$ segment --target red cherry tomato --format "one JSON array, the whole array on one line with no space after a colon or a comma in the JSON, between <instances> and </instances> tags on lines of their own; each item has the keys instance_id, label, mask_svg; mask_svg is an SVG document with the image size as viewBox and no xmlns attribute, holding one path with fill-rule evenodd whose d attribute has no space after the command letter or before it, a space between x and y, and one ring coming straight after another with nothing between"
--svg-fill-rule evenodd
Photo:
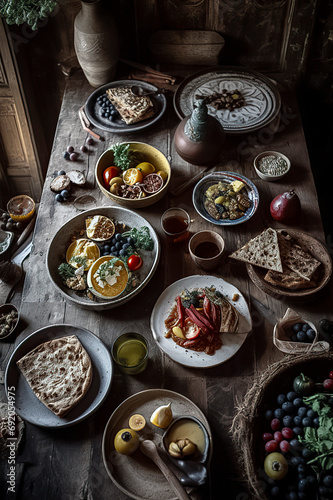
<instances>
[{"instance_id":1,"label":"red cherry tomato","mask_svg":"<svg viewBox=\"0 0 333 500\"><path fill-rule=\"evenodd\" d=\"M109 183L112 178L117 177L119 176L119 172L118 168L114 166L109 166L111 167L106 168L103 173L103 180L105 184L106 187L109 187Z\"/></svg>"},{"instance_id":2,"label":"red cherry tomato","mask_svg":"<svg viewBox=\"0 0 333 500\"><path fill-rule=\"evenodd\" d=\"M329 378L332 379L333 379L333 372L332 370L329 374Z\"/></svg>"},{"instance_id":3,"label":"red cherry tomato","mask_svg":"<svg viewBox=\"0 0 333 500\"><path fill-rule=\"evenodd\" d=\"M137 255L132 255L128 258L127 262L128 268L129 266L130 271L135 271L141 268L143 264L143 261L141 257Z\"/></svg>"}]
</instances>

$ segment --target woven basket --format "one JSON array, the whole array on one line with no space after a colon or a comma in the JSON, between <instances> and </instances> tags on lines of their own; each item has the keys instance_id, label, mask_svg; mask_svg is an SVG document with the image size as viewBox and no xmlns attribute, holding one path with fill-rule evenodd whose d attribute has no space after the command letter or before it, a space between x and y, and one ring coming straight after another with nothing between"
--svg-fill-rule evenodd
<instances>
[{"instance_id":1,"label":"woven basket","mask_svg":"<svg viewBox=\"0 0 333 500\"><path fill-rule=\"evenodd\" d=\"M238 458L246 480L246 485L255 498L262 500L267 499L262 473L265 455L264 445L261 434L267 429L267 422L264 417L264 413L268 409L276 407L276 397L281 393L286 393L292 390L292 384L295 377L301 373L309 376L317 382L321 382L328 377L328 373L333 369L333 354L320 354L313 353L299 356L287 356L282 360L272 365L258 376L254 380L252 385L242 401L237 403L236 412L231 431L236 450L240 450Z\"/></svg>"}]
</instances>

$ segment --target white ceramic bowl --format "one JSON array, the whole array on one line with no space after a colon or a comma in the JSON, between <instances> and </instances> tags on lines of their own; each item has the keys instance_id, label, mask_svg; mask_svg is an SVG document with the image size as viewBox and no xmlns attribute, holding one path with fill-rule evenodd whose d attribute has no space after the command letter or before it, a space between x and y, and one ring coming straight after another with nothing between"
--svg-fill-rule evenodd
<instances>
[{"instance_id":1,"label":"white ceramic bowl","mask_svg":"<svg viewBox=\"0 0 333 500\"><path fill-rule=\"evenodd\" d=\"M262 179L268 181L276 181L280 179L286 175L289 171L291 167L291 163L288 157L283 154L279 152L273 151L266 151L259 154L255 157L253 162L254 168L258 176ZM259 169L259 161L266 156L273 156L281 158L287 163L287 167L286 171L281 174L276 175L272 175L264 173Z\"/></svg>"}]
</instances>

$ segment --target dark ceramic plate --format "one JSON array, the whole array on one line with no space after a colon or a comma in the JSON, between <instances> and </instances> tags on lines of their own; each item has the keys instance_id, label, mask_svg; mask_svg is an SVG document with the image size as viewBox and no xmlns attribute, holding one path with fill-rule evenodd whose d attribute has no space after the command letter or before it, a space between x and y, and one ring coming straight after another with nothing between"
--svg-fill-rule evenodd
<instances>
[{"instance_id":1,"label":"dark ceramic plate","mask_svg":"<svg viewBox=\"0 0 333 500\"><path fill-rule=\"evenodd\" d=\"M119 133L129 133L141 130L146 128L157 122L163 115L166 109L166 99L165 95L161 94L153 96L149 96L154 106L154 115L149 119L128 125L119 117L112 121L101 116L102 109L97 102L97 98L102 95L104 95L107 89L112 88L137 85L148 91L156 91L157 87L154 85L143 81L135 80L118 80L104 85L93 92L89 97L85 105L85 112L90 122L98 128L108 132Z\"/></svg>"},{"instance_id":2,"label":"dark ceramic plate","mask_svg":"<svg viewBox=\"0 0 333 500\"><path fill-rule=\"evenodd\" d=\"M217 109L208 104L209 114L218 119L227 133L238 134L256 131L272 123L280 112L281 102L280 95L273 81L261 74L254 71L239 67L212 67L200 71L186 78L179 86L174 95L174 108L181 119L191 114L197 96L208 96L215 92L221 93L223 89L230 91L240 90L245 99L245 105L234 110Z\"/></svg>"},{"instance_id":3,"label":"dark ceramic plate","mask_svg":"<svg viewBox=\"0 0 333 500\"><path fill-rule=\"evenodd\" d=\"M86 329L71 325L59 324L45 327L38 330L27 337L17 346L10 359L5 372L5 381L6 393L11 387L15 387L15 408L18 415L24 420L41 427L53 428L68 427L78 423L85 419L98 409L105 399L110 389L113 375L113 366L110 353L101 340L95 335ZM82 399L65 417L61 418L56 415L43 404L35 395L15 363L33 349L44 342L58 338L75 334L89 355L93 366L93 378L88 392Z\"/></svg>"},{"instance_id":4,"label":"dark ceramic plate","mask_svg":"<svg viewBox=\"0 0 333 500\"><path fill-rule=\"evenodd\" d=\"M255 185L248 179L240 174L229 172L216 172L205 176L197 183L193 191L192 199L194 207L199 215L209 222L221 226L228 226L237 225L247 221L253 216L257 209L259 204L259 194ZM231 183L236 180L242 181L245 185L244 189L252 203L251 207L245 211L243 217L234 220L228 219L219 219L217 220L212 217L206 209L204 205L206 192L209 187L220 182Z\"/></svg>"}]
</instances>

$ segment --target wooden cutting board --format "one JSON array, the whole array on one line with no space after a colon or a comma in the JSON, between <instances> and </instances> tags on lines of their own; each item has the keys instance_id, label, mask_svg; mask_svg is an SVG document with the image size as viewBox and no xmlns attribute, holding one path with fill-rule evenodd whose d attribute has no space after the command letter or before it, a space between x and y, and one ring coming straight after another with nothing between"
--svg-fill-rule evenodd
<instances>
[{"instance_id":1,"label":"wooden cutting board","mask_svg":"<svg viewBox=\"0 0 333 500\"><path fill-rule=\"evenodd\" d=\"M162 30L154 33L151 37L149 43L151 61L155 63L167 63L194 65L192 64L219 65L219 57L225 43L224 38L218 33L214 31L184 30Z\"/></svg>"}]
</instances>

